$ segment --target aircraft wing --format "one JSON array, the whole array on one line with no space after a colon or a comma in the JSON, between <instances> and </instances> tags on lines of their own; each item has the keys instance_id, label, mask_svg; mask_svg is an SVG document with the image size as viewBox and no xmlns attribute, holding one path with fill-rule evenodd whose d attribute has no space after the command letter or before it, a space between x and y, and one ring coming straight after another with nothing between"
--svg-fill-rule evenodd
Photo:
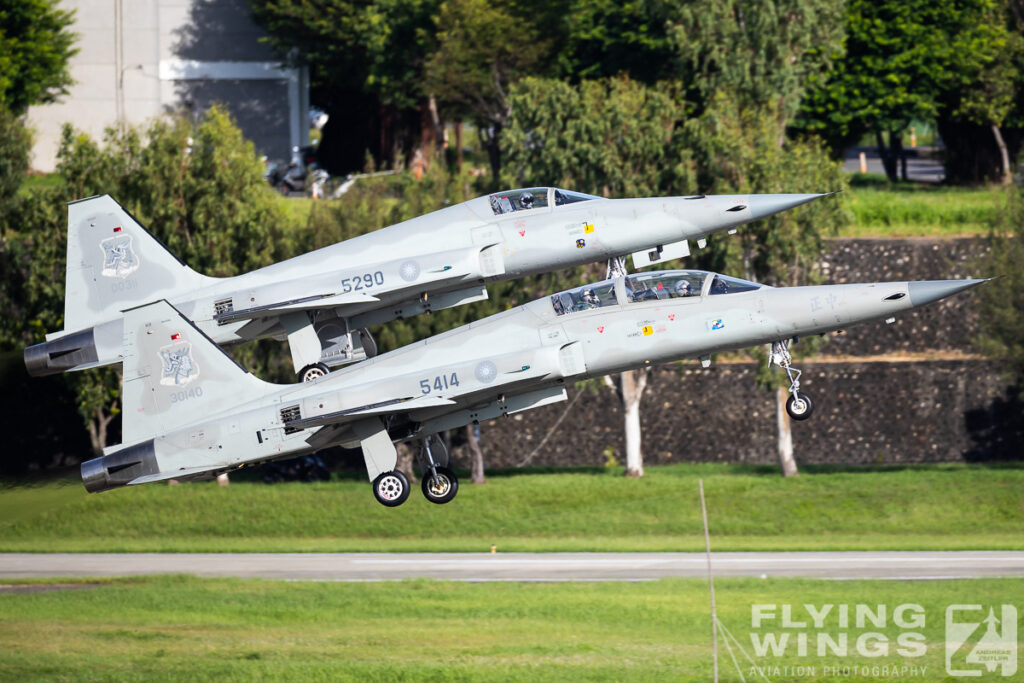
<instances>
[{"instance_id":1,"label":"aircraft wing","mask_svg":"<svg viewBox=\"0 0 1024 683\"><path fill-rule=\"evenodd\" d=\"M275 316L299 311L332 308L344 306L379 302L377 297L361 293L348 293L344 294L325 294L315 295L258 306L246 309L229 311L213 316L219 322L227 322Z\"/></svg>"},{"instance_id":2,"label":"aircraft wing","mask_svg":"<svg viewBox=\"0 0 1024 683\"><path fill-rule=\"evenodd\" d=\"M366 304L377 304L383 298L393 300L395 295L410 292L430 291L448 281L461 281L480 274L480 253L492 244L485 244L466 249L429 255L421 258L416 277L407 282L401 274L405 262L394 262L375 266L387 274L389 285L370 294L360 291L345 292L334 289L340 283L344 284L352 278L341 278L339 274L331 274L329 285L322 277L317 285L312 285L304 278L267 286L256 291L253 295L262 301L274 302L215 314L212 318L221 323L279 316L300 311L334 309L350 306L366 308ZM318 293L307 294L311 289Z\"/></svg>"},{"instance_id":3,"label":"aircraft wing","mask_svg":"<svg viewBox=\"0 0 1024 683\"><path fill-rule=\"evenodd\" d=\"M127 485L135 485L149 483L171 479L186 479L190 477L211 472L223 468L222 464L215 466L204 466L173 470L166 471L139 477L127 483Z\"/></svg>"},{"instance_id":4,"label":"aircraft wing","mask_svg":"<svg viewBox=\"0 0 1024 683\"><path fill-rule=\"evenodd\" d=\"M300 429L325 426L354 421L359 418L407 412L419 409L455 405L455 401L435 396L422 396L399 398L361 406L325 414L285 422L285 426L289 428Z\"/></svg>"}]
</instances>

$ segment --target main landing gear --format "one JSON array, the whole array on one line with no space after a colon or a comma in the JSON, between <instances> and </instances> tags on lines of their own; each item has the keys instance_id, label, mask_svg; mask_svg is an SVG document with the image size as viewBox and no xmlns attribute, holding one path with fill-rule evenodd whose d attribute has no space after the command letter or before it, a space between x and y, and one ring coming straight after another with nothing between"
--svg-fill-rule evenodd
<instances>
[{"instance_id":1,"label":"main landing gear","mask_svg":"<svg viewBox=\"0 0 1024 683\"><path fill-rule=\"evenodd\" d=\"M436 504L444 504L450 502L456 495L458 491L458 480L453 471L447 466L449 457L447 450L442 440L436 435L430 435L421 441L416 455L422 472L422 492L427 500Z\"/></svg>"},{"instance_id":2,"label":"main landing gear","mask_svg":"<svg viewBox=\"0 0 1024 683\"><path fill-rule=\"evenodd\" d=\"M772 343L769 358L769 365L775 364L781 366L786 373L791 383L789 388L790 396L786 403L786 411L792 419L800 421L808 419L813 413L814 405L810 397L805 393L800 392L799 378L803 372L791 366L792 358L788 350L789 340L784 340Z\"/></svg>"},{"instance_id":3,"label":"main landing gear","mask_svg":"<svg viewBox=\"0 0 1024 683\"><path fill-rule=\"evenodd\" d=\"M389 507L397 507L406 501L410 492L410 485L406 476L398 470L381 473L374 481L372 485L375 498L383 505Z\"/></svg>"},{"instance_id":4,"label":"main landing gear","mask_svg":"<svg viewBox=\"0 0 1024 683\"><path fill-rule=\"evenodd\" d=\"M304 367L298 374L300 382L309 382L327 375L330 371L327 365L323 363L316 363Z\"/></svg>"}]
</instances>

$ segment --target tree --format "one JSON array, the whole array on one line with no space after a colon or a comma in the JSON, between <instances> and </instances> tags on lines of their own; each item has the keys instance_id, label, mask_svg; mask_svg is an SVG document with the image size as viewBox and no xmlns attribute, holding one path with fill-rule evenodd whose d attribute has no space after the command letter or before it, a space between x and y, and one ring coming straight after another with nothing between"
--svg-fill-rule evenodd
<instances>
[{"instance_id":1,"label":"tree","mask_svg":"<svg viewBox=\"0 0 1024 683\"><path fill-rule=\"evenodd\" d=\"M514 81L538 68L545 61L549 46L534 21L519 21L512 4L490 0L449 0L442 4L437 21L437 49L429 58L426 70L426 85L428 92L436 94L447 111L476 122L482 144L488 154L493 182L498 180L501 167L501 134L512 111L507 92Z\"/></svg>"},{"instance_id":2,"label":"tree","mask_svg":"<svg viewBox=\"0 0 1024 683\"><path fill-rule=\"evenodd\" d=\"M984 353L1005 363L1006 373L1015 384L1020 398L1024 400L1024 186L1016 185L1007 190L1007 201L1002 210L999 222L990 237L990 248L980 264L984 275L999 278L988 285L977 289L980 332L976 341Z\"/></svg>"},{"instance_id":3,"label":"tree","mask_svg":"<svg viewBox=\"0 0 1024 683\"><path fill-rule=\"evenodd\" d=\"M1006 14L1002 0L961 0L939 4L925 0L851 0L847 3L845 51L826 74L812 76L797 128L826 137L835 155L866 133L874 134L888 179L907 178L901 134L912 120L932 120L939 116L1001 124L1010 65L1020 52L1006 29ZM957 175L947 166L947 177Z\"/></svg>"},{"instance_id":4,"label":"tree","mask_svg":"<svg viewBox=\"0 0 1024 683\"><path fill-rule=\"evenodd\" d=\"M0 8L0 108L6 108L19 117L29 106L53 102L66 93L73 81L69 69L69 61L78 51L73 45L76 36L68 30L74 21L74 11L58 9L59 0L19 0Z\"/></svg>"},{"instance_id":5,"label":"tree","mask_svg":"<svg viewBox=\"0 0 1024 683\"><path fill-rule=\"evenodd\" d=\"M939 98L938 130L946 143L946 182L969 183L997 179L1004 184L1012 183L1011 151L1003 135L1005 123L1017 128L1024 126L1024 72L1024 20L1011 19L1010 2L993 2L979 11L981 16L972 38Z\"/></svg>"},{"instance_id":6,"label":"tree","mask_svg":"<svg viewBox=\"0 0 1024 683\"><path fill-rule=\"evenodd\" d=\"M31 146L31 138L22 121L7 109L0 105L0 232L3 228L3 218L9 211L16 194L23 183L29 164L29 154Z\"/></svg>"},{"instance_id":7,"label":"tree","mask_svg":"<svg viewBox=\"0 0 1024 683\"><path fill-rule=\"evenodd\" d=\"M426 96L422 88L424 64L434 45L434 20L440 0L332 0L316 3L299 0L250 0L254 20L269 32L266 42L289 64L309 66L311 75L311 100L331 114L323 133L321 151L330 171L335 174L360 169L363 164L365 151L368 147L378 162L393 163L419 130ZM331 159L331 149L344 157Z\"/></svg>"},{"instance_id":8,"label":"tree","mask_svg":"<svg viewBox=\"0 0 1024 683\"><path fill-rule=\"evenodd\" d=\"M0 351L40 342L45 332L61 329L64 306L64 264L66 249L66 201L104 192L110 193L190 266L207 274L229 276L270 264L292 254L286 218L272 189L262 180L263 167L252 143L246 140L224 109L213 107L197 123L181 118L155 121L144 133L132 128L107 130L103 146L66 126L57 165L66 185L27 193L15 203L7 223L18 228L2 246L5 257L4 295L0 312ZM89 431L94 452L100 452L116 434L120 381L117 371L106 368L64 375ZM290 378L290 370L281 368L277 346L263 343L232 349L247 368L275 379Z\"/></svg>"}]
</instances>

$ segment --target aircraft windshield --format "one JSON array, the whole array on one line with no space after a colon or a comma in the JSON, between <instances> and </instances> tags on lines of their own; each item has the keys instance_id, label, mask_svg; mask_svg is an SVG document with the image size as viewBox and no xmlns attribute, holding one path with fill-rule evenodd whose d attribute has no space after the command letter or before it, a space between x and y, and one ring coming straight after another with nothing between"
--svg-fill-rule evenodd
<instances>
[{"instance_id":1,"label":"aircraft windshield","mask_svg":"<svg viewBox=\"0 0 1024 683\"><path fill-rule=\"evenodd\" d=\"M601 197L555 188L554 191L554 203L557 206L596 199L601 199Z\"/></svg>"},{"instance_id":2,"label":"aircraft windshield","mask_svg":"<svg viewBox=\"0 0 1024 683\"><path fill-rule=\"evenodd\" d=\"M556 314L561 315L608 306L613 306L617 304L614 288L614 280L608 280L599 283L585 285L581 287L556 294L551 296L552 305Z\"/></svg>"},{"instance_id":3,"label":"aircraft windshield","mask_svg":"<svg viewBox=\"0 0 1024 683\"><path fill-rule=\"evenodd\" d=\"M525 210L548 207L548 188L529 188L501 192L490 195L489 199L492 210L497 215Z\"/></svg>"},{"instance_id":4,"label":"aircraft windshield","mask_svg":"<svg viewBox=\"0 0 1024 683\"><path fill-rule=\"evenodd\" d=\"M634 302L700 296L703 284L708 273L703 271L662 271L639 273L627 276L625 286L628 302Z\"/></svg>"},{"instance_id":5,"label":"aircraft windshield","mask_svg":"<svg viewBox=\"0 0 1024 683\"><path fill-rule=\"evenodd\" d=\"M716 274L711 284L709 294L714 295L735 293L755 290L761 288L762 285L737 278Z\"/></svg>"}]
</instances>

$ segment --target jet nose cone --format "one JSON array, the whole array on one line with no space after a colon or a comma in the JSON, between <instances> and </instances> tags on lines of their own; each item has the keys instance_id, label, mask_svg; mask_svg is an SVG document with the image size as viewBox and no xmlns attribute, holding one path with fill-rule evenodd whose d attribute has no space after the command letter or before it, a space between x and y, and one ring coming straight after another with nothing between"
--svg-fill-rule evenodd
<instances>
[{"instance_id":1,"label":"jet nose cone","mask_svg":"<svg viewBox=\"0 0 1024 683\"><path fill-rule=\"evenodd\" d=\"M757 194L749 196L748 203L751 213L755 219L769 216L809 202L821 197L829 196L836 193L821 193L819 194Z\"/></svg>"},{"instance_id":2,"label":"jet nose cone","mask_svg":"<svg viewBox=\"0 0 1024 683\"><path fill-rule=\"evenodd\" d=\"M987 279L963 279L958 280L914 281L908 283L910 301L912 306L917 307L952 295L988 281Z\"/></svg>"}]
</instances>

